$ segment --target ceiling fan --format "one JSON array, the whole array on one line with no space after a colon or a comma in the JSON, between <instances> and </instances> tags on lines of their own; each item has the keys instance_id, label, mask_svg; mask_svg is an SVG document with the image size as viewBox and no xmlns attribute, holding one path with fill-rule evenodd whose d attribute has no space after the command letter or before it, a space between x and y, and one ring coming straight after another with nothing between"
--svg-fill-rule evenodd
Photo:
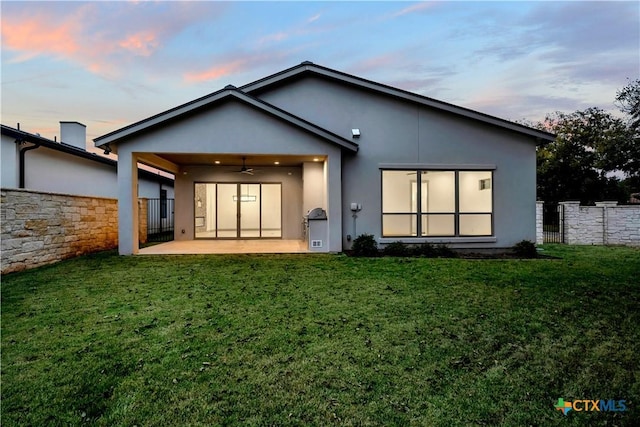
<instances>
[{"instance_id":1,"label":"ceiling fan","mask_svg":"<svg viewBox=\"0 0 640 427\"><path fill-rule=\"evenodd\" d=\"M254 171L255 172L253 168L248 168L246 165L246 157L242 157L243 164L242 165L241 169L238 171L236 172L239 173L249 175L254 175Z\"/></svg>"}]
</instances>

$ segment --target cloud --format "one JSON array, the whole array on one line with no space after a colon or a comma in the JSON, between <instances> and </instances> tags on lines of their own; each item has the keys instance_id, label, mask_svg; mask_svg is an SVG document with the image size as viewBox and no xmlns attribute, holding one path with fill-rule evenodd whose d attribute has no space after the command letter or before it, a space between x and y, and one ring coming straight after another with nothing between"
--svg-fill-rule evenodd
<instances>
[{"instance_id":1,"label":"cloud","mask_svg":"<svg viewBox=\"0 0 640 427\"><path fill-rule=\"evenodd\" d=\"M3 50L9 53L10 62L25 62L40 56L80 64L85 70L103 77L112 78L128 73L141 57L149 59L157 55L168 42L190 25L218 15L224 9L225 5L186 2L153 4L141 3L100 2L90 3L28 3L3 5L1 32Z\"/></svg>"},{"instance_id":2,"label":"cloud","mask_svg":"<svg viewBox=\"0 0 640 427\"><path fill-rule=\"evenodd\" d=\"M315 15L306 20L307 23L311 23L316 21L323 15L319 13Z\"/></svg>"},{"instance_id":3,"label":"cloud","mask_svg":"<svg viewBox=\"0 0 640 427\"><path fill-rule=\"evenodd\" d=\"M352 74L360 75L361 74L367 74L373 71L377 71L383 68L388 71L392 66L401 63L405 63L403 59L404 55L400 52L390 52L380 55L373 56L358 61L349 66L346 71Z\"/></svg>"},{"instance_id":4,"label":"cloud","mask_svg":"<svg viewBox=\"0 0 640 427\"><path fill-rule=\"evenodd\" d=\"M20 56L13 61L25 61L42 54L50 54L62 57L67 57L75 55L82 50L77 41L80 31L77 17L82 19L81 12L61 22L52 20L46 15L41 13L24 19L10 19L7 15L3 14L1 30L3 48L20 52Z\"/></svg>"},{"instance_id":5,"label":"cloud","mask_svg":"<svg viewBox=\"0 0 640 427\"><path fill-rule=\"evenodd\" d=\"M502 91L501 93L492 95L487 93L486 96L476 98L465 103L465 107L469 108L499 117L508 120L529 120L535 122L544 120L545 116L556 111L563 111L568 112L585 109L593 106L591 100L588 101L579 97L572 97L547 95L524 94L511 91Z\"/></svg>"},{"instance_id":6,"label":"cloud","mask_svg":"<svg viewBox=\"0 0 640 427\"><path fill-rule=\"evenodd\" d=\"M121 48L125 49L135 54L143 56L150 56L158 47L160 43L158 40L158 35L148 31L144 32L140 32L129 36L125 39L120 41L118 44Z\"/></svg>"},{"instance_id":7,"label":"cloud","mask_svg":"<svg viewBox=\"0 0 640 427\"><path fill-rule=\"evenodd\" d=\"M214 66L206 70L197 72L189 72L184 74L184 80L188 83L197 83L205 81L214 80L248 68L251 62L250 58L243 59L237 59L229 62Z\"/></svg>"},{"instance_id":8,"label":"cloud","mask_svg":"<svg viewBox=\"0 0 640 427\"><path fill-rule=\"evenodd\" d=\"M287 29L263 36L258 41L258 46L260 47L275 42L282 42L291 38L309 35L333 30L336 27L332 26L321 27L315 23L322 17L322 13L317 13L303 21L296 24Z\"/></svg>"},{"instance_id":9,"label":"cloud","mask_svg":"<svg viewBox=\"0 0 640 427\"><path fill-rule=\"evenodd\" d=\"M437 3L431 2L420 2L404 8L396 12L391 15L392 18L396 18L402 16L417 13L421 13L428 9L432 8Z\"/></svg>"},{"instance_id":10,"label":"cloud","mask_svg":"<svg viewBox=\"0 0 640 427\"><path fill-rule=\"evenodd\" d=\"M231 53L227 54L215 61L214 65L204 70L187 72L182 75L185 82L191 84L204 82L218 79L225 76L234 75L250 71L254 71L258 68L273 64L280 68L282 62L287 61L290 56L298 50L274 50L258 53Z\"/></svg>"},{"instance_id":11,"label":"cloud","mask_svg":"<svg viewBox=\"0 0 640 427\"><path fill-rule=\"evenodd\" d=\"M568 79L610 82L622 74L628 76L632 73L636 74L640 68L640 12L636 3L624 2L546 2L538 4L528 12L512 17L514 24L509 27L488 14L472 17L475 23L466 27L465 37L478 39L481 35L490 36L490 40L481 47L475 50L471 56L476 62L488 59L494 59L501 62L514 60L536 54L540 60L561 73L555 75L560 79Z\"/></svg>"}]
</instances>

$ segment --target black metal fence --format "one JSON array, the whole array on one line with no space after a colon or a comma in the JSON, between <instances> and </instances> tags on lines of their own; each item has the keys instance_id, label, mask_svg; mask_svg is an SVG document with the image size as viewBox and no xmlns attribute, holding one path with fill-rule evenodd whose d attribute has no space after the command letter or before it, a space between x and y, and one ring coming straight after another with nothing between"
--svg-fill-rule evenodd
<instances>
[{"instance_id":1,"label":"black metal fence","mask_svg":"<svg viewBox=\"0 0 640 427\"><path fill-rule=\"evenodd\" d=\"M174 199L160 198L158 199L148 199L147 212L147 242L164 242L174 240Z\"/></svg>"},{"instance_id":2,"label":"black metal fence","mask_svg":"<svg viewBox=\"0 0 640 427\"><path fill-rule=\"evenodd\" d=\"M564 223L563 206L558 204L545 204L543 207L543 243L564 243Z\"/></svg>"}]
</instances>

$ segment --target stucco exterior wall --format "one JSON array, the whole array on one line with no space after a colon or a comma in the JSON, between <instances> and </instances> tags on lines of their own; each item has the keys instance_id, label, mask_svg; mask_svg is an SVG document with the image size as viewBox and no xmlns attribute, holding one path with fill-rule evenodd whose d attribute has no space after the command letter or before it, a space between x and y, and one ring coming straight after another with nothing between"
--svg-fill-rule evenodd
<instances>
[{"instance_id":1,"label":"stucco exterior wall","mask_svg":"<svg viewBox=\"0 0 640 427\"><path fill-rule=\"evenodd\" d=\"M200 111L188 117L171 121L169 125L156 128L135 136L117 146L119 161L119 200L133 200L129 168L132 161L149 153L174 153L195 154L210 153L244 155L282 155L287 156L306 155L321 156L326 159L327 172L324 176L330 229L329 251L342 251L341 241L342 229L341 206L341 149L314 135L296 128L239 102L228 102L221 105ZM215 181L215 174L223 169L214 165L181 166L176 176L175 189L176 198L175 227L175 240L188 240L194 238L194 181ZM291 182L292 192L283 196L290 198L295 202L295 206L288 206L292 203L283 202L283 224L287 223L288 230L282 238L295 238L300 235L302 215L301 169L297 168L291 179L296 181L295 186L288 176L277 175L274 179ZM123 222L120 232L121 239L120 253L125 254L135 253L136 247L135 242L122 240L137 233L131 234L131 226ZM135 217L136 213L127 205L120 205L122 217ZM251 177L250 182L268 182L267 174ZM233 177L225 177L228 182L245 182L234 173Z\"/></svg>"},{"instance_id":2,"label":"stucco exterior wall","mask_svg":"<svg viewBox=\"0 0 640 427\"><path fill-rule=\"evenodd\" d=\"M30 190L98 197L117 198L117 184L116 167L61 152L43 146L25 153L25 188ZM1 153L1 184L3 188L19 188L19 148L14 139L2 134ZM174 198L173 187L143 178L139 182L139 191L140 197L153 198L159 198L161 186L168 191L168 198Z\"/></svg>"},{"instance_id":3,"label":"stucco exterior wall","mask_svg":"<svg viewBox=\"0 0 640 427\"><path fill-rule=\"evenodd\" d=\"M317 162L305 162L302 166L303 198L302 199L302 214L305 215L310 210L318 207L326 209L325 178L324 164Z\"/></svg>"},{"instance_id":4,"label":"stucco exterior wall","mask_svg":"<svg viewBox=\"0 0 640 427\"><path fill-rule=\"evenodd\" d=\"M2 134L1 138L0 149L0 179L1 186L5 188L17 188L19 183L18 169L19 155L18 146L15 142L15 139Z\"/></svg>"},{"instance_id":5,"label":"stucco exterior wall","mask_svg":"<svg viewBox=\"0 0 640 427\"><path fill-rule=\"evenodd\" d=\"M534 241L536 237L535 140L519 134L458 116L316 77L306 77L259 96L266 101L326 128L345 138L351 138L351 128L360 128L361 136L355 141L361 146L357 155L344 154L342 178L343 198L342 214L343 222L343 246L348 249L350 243L346 241L346 234L352 234L351 202L362 203L362 210L357 217L357 234L369 233L379 237L381 233L381 164L406 164L409 168L433 165L449 165L463 170L466 165L483 165L494 170L493 196L494 210L494 239L459 238L446 240L453 242L452 246L479 247L509 247L522 240Z\"/></svg>"},{"instance_id":6,"label":"stucco exterior wall","mask_svg":"<svg viewBox=\"0 0 640 427\"><path fill-rule=\"evenodd\" d=\"M54 192L99 197L115 198L115 188L116 182L115 167L70 155L44 147L41 147L26 153L25 158L26 171L25 176L25 188L46 192Z\"/></svg>"}]
</instances>

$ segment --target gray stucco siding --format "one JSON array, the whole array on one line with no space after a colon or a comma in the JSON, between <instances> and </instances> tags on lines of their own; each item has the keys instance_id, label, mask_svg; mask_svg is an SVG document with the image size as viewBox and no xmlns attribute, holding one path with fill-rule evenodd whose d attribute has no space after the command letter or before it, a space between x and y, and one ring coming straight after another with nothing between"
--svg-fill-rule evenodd
<instances>
[{"instance_id":1,"label":"gray stucco siding","mask_svg":"<svg viewBox=\"0 0 640 427\"><path fill-rule=\"evenodd\" d=\"M243 104L236 102L229 102L169 123L133 137L129 140L119 144L118 151L127 150L142 153L214 153L229 154L236 153L259 154L312 154L325 155L338 149L318 137Z\"/></svg>"},{"instance_id":2,"label":"gray stucco siding","mask_svg":"<svg viewBox=\"0 0 640 427\"><path fill-rule=\"evenodd\" d=\"M18 146L15 142L15 138L4 135L1 136L0 155L0 171L1 175L0 180L1 186L5 188L17 188L19 181L19 172L18 168L19 160L19 150Z\"/></svg>"},{"instance_id":3,"label":"gray stucco siding","mask_svg":"<svg viewBox=\"0 0 640 427\"><path fill-rule=\"evenodd\" d=\"M379 237L381 233L381 163L414 164L440 164L455 165L459 169L464 169L465 165L487 165L487 170L495 167L493 195L494 209L494 239L485 239L480 243L458 238L462 246L507 247L524 239L535 240L535 142L533 138L482 122L388 96L314 77L306 77L281 88L261 95L266 101L316 123L344 137L350 137L351 128L360 128L361 136L357 141L360 147L357 155L344 155L342 180L343 196L343 245L347 248L346 234L353 234L353 221L350 209L350 202L360 202L363 207L356 220L356 234L367 232Z\"/></svg>"},{"instance_id":4,"label":"gray stucco siding","mask_svg":"<svg viewBox=\"0 0 640 427\"><path fill-rule=\"evenodd\" d=\"M146 153L174 153L197 154L211 153L247 155L250 160L252 155L273 154L288 156L303 155L325 156L328 172L324 177L327 186L326 207L330 223L329 249L333 251L341 250L342 221L341 216L341 148L315 135L271 115L239 102L225 102L170 122L134 136L118 145L118 155L127 158L133 155L142 159ZM195 238L194 219L194 182L283 182L283 238L301 238L301 224L303 212L301 167L289 170L293 175L283 175L287 169L257 167L266 171L249 178L238 174L225 175L228 169L213 165L180 165L175 184L175 239L186 240ZM122 249L122 253L129 253L132 243L127 242Z\"/></svg>"}]
</instances>

